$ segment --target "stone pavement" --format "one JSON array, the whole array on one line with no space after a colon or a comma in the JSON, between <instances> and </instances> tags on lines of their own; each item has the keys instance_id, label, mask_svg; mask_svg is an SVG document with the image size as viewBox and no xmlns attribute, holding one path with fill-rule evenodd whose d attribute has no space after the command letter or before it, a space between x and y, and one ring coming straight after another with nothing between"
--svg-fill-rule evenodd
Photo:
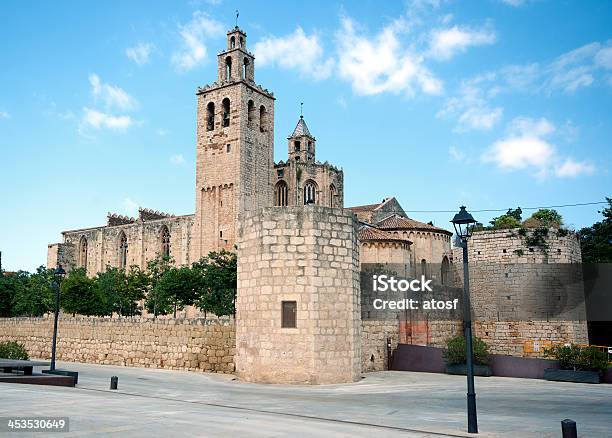
<instances>
[{"instance_id":1,"label":"stone pavement","mask_svg":"<svg viewBox=\"0 0 612 438\"><path fill-rule=\"evenodd\" d=\"M18 415L70 416L70 433L65 436L244 436L394 436L417 437L470 436L466 432L465 395L465 378L460 376L404 372L383 372L366 374L364 379L353 384L314 386L264 385L239 382L228 375L69 363L62 363L61 368L80 371L78 388L7 384L0 384L0 417ZM565 418L577 420L580 437L612 437L612 385L593 385L550 382L537 380L490 377L476 379L480 437L560 437L560 421ZM119 376L119 391L109 391L109 382L112 375ZM22 432L13 435L20 438L29 435Z\"/></svg>"}]
</instances>

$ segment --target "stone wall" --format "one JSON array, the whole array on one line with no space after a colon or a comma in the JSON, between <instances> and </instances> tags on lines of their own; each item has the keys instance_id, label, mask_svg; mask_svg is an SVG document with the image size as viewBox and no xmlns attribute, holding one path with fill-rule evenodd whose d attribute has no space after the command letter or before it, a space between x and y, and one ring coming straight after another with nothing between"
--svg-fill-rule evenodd
<instances>
[{"instance_id":1,"label":"stone wall","mask_svg":"<svg viewBox=\"0 0 612 438\"><path fill-rule=\"evenodd\" d=\"M529 247L525 236L517 229L476 232L468 242L470 273L470 291L474 322L474 333L488 344L492 353L520 356L542 356L543 351L528 353L523 350L526 341L588 344L588 335L584 302L584 291L580 282L581 272L577 264L581 262L580 245L576 234L560 232L551 227L545 240L547 247ZM462 248L454 248L453 253L453 264L458 284L462 286L463 264ZM551 312L550 318L535 317L539 308ZM534 230L527 230L528 237ZM575 276L577 281L570 281Z\"/></svg>"},{"instance_id":2,"label":"stone wall","mask_svg":"<svg viewBox=\"0 0 612 438\"><path fill-rule=\"evenodd\" d=\"M121 318L69 317L62 315L59 323L57 353L57 360L126 366L226 373L234 372L235 328L232 320L208 321L197 319L192 320ZM53 323L52 316L38 318L0 318L0 341L13 340L24 343L31 357L39 359L49 359L51 354L51 346Z\"/></svg>"},{"instance_id":3,"label":"stone wall","mask_svg":"<svg viewBox=\"0 0 612 438\"><path fill-rule=\"evenodd\" d=\"M361 369L360 335L361 327L359 277L359 249L357 237L357 223L353 214L346 210L315 206L300 207L270 207L248 214L242 218L239 230L238 257L238 286L236 327L237 346L236 365L237 375L248 381L284 383L337 383L359 380ZM282 301L296 302L295 327L281 326Z\"/></svg>"}]
</instances>

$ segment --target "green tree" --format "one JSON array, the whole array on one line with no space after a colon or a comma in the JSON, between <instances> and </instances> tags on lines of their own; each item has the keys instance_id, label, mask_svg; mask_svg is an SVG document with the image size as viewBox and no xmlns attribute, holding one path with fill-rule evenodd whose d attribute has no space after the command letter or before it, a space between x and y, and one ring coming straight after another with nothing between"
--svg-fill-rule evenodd
<instances>
[{"instance_id":1,"label":"green tree","mask_svg":"<svg viewBox=\"0 0 612 438\"><path fill-rule=\"evenodd\" d=\"M548 227L560 228L563 224L562 216L556 210L552 209L540 209L533 213L524 223L525 226L530 228L543 227L550 228Z\"/></svg>"},{"instance_id":2,"label":"green tree","mask_svg":"<svg viewBox=\"0 0 612 438\"><path fill-rule=\"evenodd\" d=\"M107 266L106 270L97 274L96 279L96 285L101 307L100 312L104 315L111 315L115 312L121 315L123 315L130 311L131 305L125 301L127 282L125 271L119 268Z\"/></svg>"},{"instance_id":3,"label":"green tree","mask_svg":"<svg viewBox=\"0 0 612 438\"><path fill-rule=\"evenodd\" d=\"M192 266L195 273L194 278L198 281L196 306L205 313L210 312L218 316L235 315L235 304L237 285L237 257L235 253L224 250L220 250L222 251L209 253L208 257L199 261Z\"/></svg>"},{"instance_id":4,"label":"green tree","mask_svg":"<svg viewBox=\"0 0 612 438\"><path fill-rule=\"evenodd\" d=\"M55 280L53 270L41 266L37 268L36 273L30 274L22 271L17 274L16 285L16 292L13 301L13 310L15 315L40 316L54 309L55 297L55 293L52 285Z\"/></svg>"},{"instance_id":5,"label":"green tree","mask_svg":"<svg viewBox=\"0 0 612 438\"><path fill-rule=\"evenodd\" d=\"M147 270L149 277L149 289L145 301L145 307L150 314L151 312L154 316L167 314L171 312L173 307L169 297L162 295L162 291L157 286L160 280L168 269L169 270L173 265L173 260L169 257L158 256L158 257L152 260L147 263Z\"/></svg>"},{"instance_id":6,"label":"green tree","mask_svg":"<svg viewBox=\"0 0 612 438\"><path fill-rule=\"evenodd\" d=\"M61 287L61 307L65 312L74 314L103 316L107 314L105 304L100 295L96 280L87 276L85 268L76 268L70 272L62 282Z\"/></svg>"},{"instance_id":7,"label":"green tree","mask_svg":"<svg viewBox=\"0 0 612 438\"><path fill-rule=\"evenodd\" d=\"M7 273L3 271L0 271L0 317L10 317L15 316L14 307L14 299L19 286L18 282L24 280L20 278L24 276L27 278L28 272L20 271L16 273Z\"/></svg>"},{"instance_id":8,"label":"green tree","mask_svg":"<svg viewBox=\"0 0 612 438\"><path fill-rule=\"evenodd\" d=\"M584 263L608 263L612 262L612 198L605 197L609 206L598 212L603 215L603 219L589 227L582 228L579 233L582 252L582 258Z\"/></svg>"},{"instance_id":9,"label":"green tree","mask_svg":"<svg viewBox=\"0 0 612 438\"><path fill-rule=\"evenodd\" d=\"M521 220L522 210L519 206L515 209L510 209L504 214L500 216L493 218L490 222L493 229L504 229L517 228L521 226Z\"/></svg>"},{"instance_id":10,"label":"green tree","mask_svg":"<svg viewBox=\"0 0 612 438\"><path fill-rule=\"evenodd\" d=\"M188 267L170 267L161 276L152 290L158 301L158 306L157 308L158 314L166 314L173 310L174 317L176 318L177 310L182 310L185 306L193 304L196 297L196 289L197 281L194 280L194 271Z\"/></svg>"},{"instance_id":11,"label":"green tree","mask_svg":"<svg viewBox=\"0 0 612 438\"><path fill-rule=\"evenodd\" d=\"M148 272L141 269L137 266L132 266L126 275L126 285L122 299L123 304L122 306L123 312L122 314L126 316L133 316L141 314L141 309L138 304L139 301L145 298L151 286L151 277Z\"/></svg>"}]
</instances>

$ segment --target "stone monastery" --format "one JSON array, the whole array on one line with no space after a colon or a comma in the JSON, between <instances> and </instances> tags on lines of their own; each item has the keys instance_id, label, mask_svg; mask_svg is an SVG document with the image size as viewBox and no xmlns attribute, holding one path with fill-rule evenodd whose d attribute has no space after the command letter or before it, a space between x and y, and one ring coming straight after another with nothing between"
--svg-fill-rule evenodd
<instances>
[{"instance_id":1,"label":"stone monastery","mask_svg":"<svg viewBox=\"0 0 612 438\"><path fill-rule=\"evenodd\" d=\"M316 140L301 115L288 140L288 160L275 163L273 155L274 127L274 94L255 82L255 57L247 48L247 35L237 27L227 32L227 48L218 55L217 81L197 89L196 175L195 214L178 216L140 208L138 218L108 213L106 225L62 232L63 242L48 245L47 267L61 265L68 270L83 266L89 275L94 275L110 266L124 268L135 265L145 268L148 262L160 255L171 257L178 264L191 264L212 251L223 249L234 250L237 239L238 218L247 212L274 206L279 208L313 205L344 208L344 179L342 170L326 162L322 163L316 159ZM448 267L452 232L408 218L395 198L387 198L380 203L349 208L359 219L360 263L390 263L424 267L430 264Z\"/></svg>"}]
</instances>

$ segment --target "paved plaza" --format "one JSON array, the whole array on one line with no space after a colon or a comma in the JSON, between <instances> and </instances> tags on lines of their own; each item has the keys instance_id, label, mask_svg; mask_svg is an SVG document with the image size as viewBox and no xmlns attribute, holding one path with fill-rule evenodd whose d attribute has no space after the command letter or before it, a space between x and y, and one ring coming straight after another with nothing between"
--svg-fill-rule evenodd
<instances>
[{"instance_id":1,"label":"paved plaza","mask_svg":"<svg viewBox=\"0 0 612 438\"><path fill-rule=\"evenodd\" d=\"M66 416L70 417L70 432L64 436L128 436L132 437L171 436L376 436L434 437L466 436L465 393L465 377L451 375L403 372L381 372L368 374L359 382L352 384L313 386L268 385L243 383L228 375L70 363L62 363L61 368L79 371L79 384L74 388L12 384L1 384L0 417L15 415ZM578 422L579 437L612 437L612 385L593 385L549 382L537 380L490 377L476 378L480 437L560 437L560 421L566 417ZM119 390L109 391L109 382L112 375L119 376ZM17 437L28 436L22 432L13 434Z\"/></svg>"}]
</instances>

